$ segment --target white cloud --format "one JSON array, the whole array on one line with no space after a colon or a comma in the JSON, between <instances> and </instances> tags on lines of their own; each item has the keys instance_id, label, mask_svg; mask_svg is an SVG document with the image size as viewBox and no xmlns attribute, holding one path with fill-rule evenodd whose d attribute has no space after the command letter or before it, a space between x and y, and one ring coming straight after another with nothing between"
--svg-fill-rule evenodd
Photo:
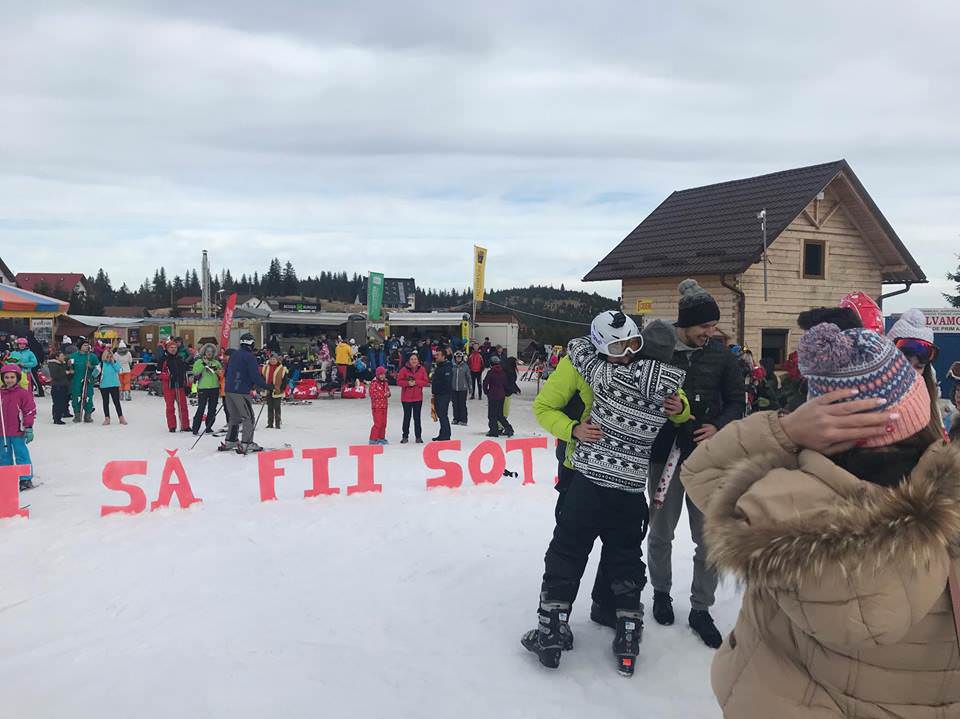
<instances>
[{"instance_id":1,"label":"white cloud","mask_svg":"<svg viewBox=\"0 0 960 719\"><path fill-rule=\"evenodd\" d=\"M197 264L201 247L211 250L214 266L261 272L274 254L293 261L301 275L328 269L380 269L438 287L468 284L470 245L491 247L491 286L553 282L571 286L673 189L846 157L934 283L889 305L940 304L943 272L956 264L960 201L957 77L960 65L950 34L960 17L954 5L876 9L860 3L812 3L794 15L769 2L736 5L639 3L495 2L483 4L412 2L234 2L99 3L95 10L54 2L7 9L0 35L5 54L0 80L0 241L30 252L4 251L13 269L106 270L135 286L160 263L175 273ZM616 283L586 286L616 296Z\"/></svg>"}]
</instances>

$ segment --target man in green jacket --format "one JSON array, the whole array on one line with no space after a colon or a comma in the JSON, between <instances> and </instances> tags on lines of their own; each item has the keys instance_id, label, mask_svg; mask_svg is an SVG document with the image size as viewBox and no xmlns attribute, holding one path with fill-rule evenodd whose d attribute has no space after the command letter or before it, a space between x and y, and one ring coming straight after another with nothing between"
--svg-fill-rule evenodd
<instances>
[{"instance_id":1,"label":"man in green jacket","mask_svg":"<svg viewBox=\"0 0 960 719\"><path fill-rule=\"evenodd\" d=\"M558 440L557 449L558 469L556 489L559 493L555 509L555 516L558 520L563 510L563 504L573 468L570 460L577 442L595 442L603 436L601 428L589 422L594 398L591 387L574 367L568 355L564 356L541 389L534 401L533 412L540 426ZM615 605L609 583L604 578L605 557L602 552L592 593L591 619L595 622L612 628L616 628L616 614Z\"/></svg>"}]
</instances>

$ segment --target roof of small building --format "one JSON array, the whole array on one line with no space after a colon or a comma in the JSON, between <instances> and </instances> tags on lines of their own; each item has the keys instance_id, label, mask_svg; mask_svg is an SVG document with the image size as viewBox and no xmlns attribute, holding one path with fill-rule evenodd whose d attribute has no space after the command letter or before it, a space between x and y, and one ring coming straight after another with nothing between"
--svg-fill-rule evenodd
<instances>
[{"instance_id":1,"label":"roof of small building","mask_svg":"<svg viewBox=\"0 0 960 719\"><path fill-rule=\"evenodd\" d=\"M89 289L89 284L85 276L81 273L58 273L36 272L22 272L16 274L16 281L18 286L29 291L35 291L36 287L41 285L54 292L72 292L79 282Z\"/></svg>"},{"instance_id":2,"label":"roof of small building","mask_svg":"<svg viewBox=\"0 0 960 719\"><path fill-rule=\"evenodd\" d=\"M641 223L584 277L584 281L707 274L738 274L759 260L764 248L758 212L766 208L768 244L773 242L816 196L842 173L906 266L906 271L885 275L884 280L891 282L926 282L925 275L867 192L846 161L842 160L673 192Z\"/></svg>"}]
</instances>

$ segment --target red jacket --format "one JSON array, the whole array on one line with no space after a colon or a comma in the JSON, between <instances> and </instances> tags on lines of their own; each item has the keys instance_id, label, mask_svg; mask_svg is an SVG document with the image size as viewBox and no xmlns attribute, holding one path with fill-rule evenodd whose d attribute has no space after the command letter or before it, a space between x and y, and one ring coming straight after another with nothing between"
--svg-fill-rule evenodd
<instances>
[{"instance_id":1,"label":"red jacket","mask_svg":"<svg viewBox=\"0 0 960 719\"><path fill-rule=\"evenodd\" d=\"M373 410L383 409L384 410L388 408L388 399L390 396L390 387L386 379L370 381L369 390L369 394L371 401L371 406Z\"/></svg>"},{"instance_id":2,"label":"red jacket","mask_svg":"<svg viewBox=\"0 0 960 719\"><path fill-rule=\"evenodd\" d=\"M481 372L484 368L484 361L482 355L478 352L471 352L468 358L468 366L472 372Z\"/></svg>"},{"instance_id":3,"label":"red jacket","mask_svg":"<svg viewBox=\"0 0 960 719\"><path fill-rule=\"evenodd\" d=\"M397 383L401 388L401 402L421 402L423 399L423 388L429 386L430 381L425 369L422 365L418 366L415 372L408 363L400 371L398 375ZM408 381L414 379L414 384L411 386Z\"/></svg>"}]
</instances>

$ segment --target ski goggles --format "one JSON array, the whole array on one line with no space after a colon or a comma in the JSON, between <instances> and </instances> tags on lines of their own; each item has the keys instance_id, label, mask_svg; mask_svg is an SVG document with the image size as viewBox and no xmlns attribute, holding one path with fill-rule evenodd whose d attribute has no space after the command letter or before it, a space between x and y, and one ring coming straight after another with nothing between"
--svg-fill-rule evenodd
<instances>
[{"instance_id":1,"label":"ski goggles","mask_svg":"<svg viewBox=\"0 0 960 719\"><path fill-rule=\"evenodd\" d=\"M929 342L923 340L912 338L900 338L894 341L896 346L907 357L915 356L920 363L926 365L931 363L936 359L938 352L937 346Z\"/></svg>"},{"instance_id":2,"label":"ski goggles","mask_svg":"<svg viewBox=\"0 0 960 719\"><path fill-rule=\"evenodd\" d=\"M629 355L634 355L639 353L643 344L642 337L638 336L609 343L607 346L607 350L604 354L610 357L620 358Z\"/></svg>"}]
</instances>

